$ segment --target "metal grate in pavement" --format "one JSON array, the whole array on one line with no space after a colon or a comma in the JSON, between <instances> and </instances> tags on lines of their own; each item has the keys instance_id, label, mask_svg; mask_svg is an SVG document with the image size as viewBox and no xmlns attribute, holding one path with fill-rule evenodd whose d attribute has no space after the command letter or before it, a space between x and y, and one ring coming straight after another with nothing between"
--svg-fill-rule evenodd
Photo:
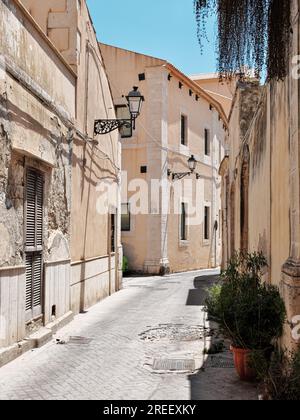
<instances>
[{"instance_id":1,"label":"metal grate in pavement","mask_svg":"<svg viewBox=\"0 0 300 420\"><path fill-rule=\"evenodd\" d=\"M153 371L179 372L194 371L195 369L195 360L191 359L154 359L153 366Z\"/></svg>"},{"instance_id":2,"label":"metal grate in pavement","mask_svg":"<svg viewBox=\"0 0 300 420\"><path fill-rule=\"evenodd\" d=\"M70 336L68 343L68 344L85 345L90 344L92 340L93 339L89 338L78 336Z\"/></svg>"},{"instance_id":3,"label":"metal grate in pavement","mask_svg":"<svg viewBox=\"0 0 300 420\"><path fill-rule=\"evenodd\" d=\"M209 356L205 364L206 367L215 368L233 369L234 367L234 360L233 362L232 358L228 358L220 356Z\"/></svg>"}]
</instances>

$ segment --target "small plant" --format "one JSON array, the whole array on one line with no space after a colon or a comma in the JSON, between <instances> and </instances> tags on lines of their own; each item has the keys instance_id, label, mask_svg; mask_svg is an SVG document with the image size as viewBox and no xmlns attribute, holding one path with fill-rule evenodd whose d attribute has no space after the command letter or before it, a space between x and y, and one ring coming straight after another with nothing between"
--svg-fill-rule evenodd
<instances>
[{"instance_id":1,"label":"small plant","mask_svg":"<svg viewBox=\"0 0 300 420\"><path fill-rule=\"evenodd\" d=\"M284 352L280 350L276 350L272 355L270 361L261 353L253 353L251 356L251 363L254 367L262 384L263 399L276 400L300 400L300 348L298 351L290 353Z\"/></svg>"},{"instance_id":2,"label":"small plant","mask_svg":"<svg viewBox=\"0 0 300 420\"><path fill-rule=\"evenodd\" d=\"M211 289L206 303L209 316L218 322L223 335L231 340L233 347L242 349L267 351L272 345L274 341L282 335L286 315L285 306L278 289L274 286L264 283L261 279L262 275L262 271L267 265L265 257L260 253L256 253L250 254L241 252L235 254L231 260L226 271L222 275L222 284Z\"/></svg>"},{"instance_id":3,"label":"small plant","mask_svg":"<svg viewBox=\"0 0 300 420\"><path fill-rule=\"evenodd\" d=\"M128 258L125 256L123 256L123 260L122 267L123 274L126 274L127 273L129 269Z\"/></svg>"}]
</instances>

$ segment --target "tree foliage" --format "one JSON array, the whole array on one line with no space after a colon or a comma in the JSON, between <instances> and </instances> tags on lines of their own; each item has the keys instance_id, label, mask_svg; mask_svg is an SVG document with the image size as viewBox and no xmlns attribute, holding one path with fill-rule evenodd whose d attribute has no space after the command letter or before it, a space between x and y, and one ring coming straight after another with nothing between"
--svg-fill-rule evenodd
<instances>
[{"instance_id":1,"label":"tree foliage","mask_svg":"<svg viewBox=\"0 0 300 420\"><path fill-rule=\"evenodd\" d=\"M221 76L230 76L237 72L241 72L244 67L254 68L258 76L266 68L269 80L274 79L280 80L287 76L289 44L291 29L291 0L193 0L198 28L198 36L201 47L203 43L203 39L206 35L206 24L208 16L213 13L218 15L218 69Z\"/></svg>"}]
</instances>

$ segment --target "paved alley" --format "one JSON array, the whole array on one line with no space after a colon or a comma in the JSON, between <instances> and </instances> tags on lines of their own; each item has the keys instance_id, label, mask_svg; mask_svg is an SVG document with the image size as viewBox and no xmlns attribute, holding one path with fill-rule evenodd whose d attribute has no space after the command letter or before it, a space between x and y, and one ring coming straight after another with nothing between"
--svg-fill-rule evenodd
<instances>
[{"instance_id":1,"label":"paved alley","mask_svg":"<svg viewBox=\"0 0 300 420\"><path fill-rule=\"evenodd\" d=\"M151 277L125 279L123 290L90 309L87 313L77 316L73 322L59 332L53 341L40 349L34 350L0 369L0 399L64 399L139 400L204 400L208 399L233 400L250 400L257 399L256 386L240 383L232 366L232 356L227 352L214 358L203 356L203 349L209 347L212 333L212 328L206 320L206 316L203 310L206 289L216 278L211 270L167 276L163 278Z\"/></svg>"}]
</instances>

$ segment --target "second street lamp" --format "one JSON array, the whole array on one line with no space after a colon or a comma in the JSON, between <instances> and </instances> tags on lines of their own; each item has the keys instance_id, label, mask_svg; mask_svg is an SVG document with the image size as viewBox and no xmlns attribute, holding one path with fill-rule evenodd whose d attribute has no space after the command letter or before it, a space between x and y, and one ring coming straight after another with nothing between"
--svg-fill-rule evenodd
<instances>
[{"instance_id":1,"label":"second street lamp","mask_svg":"<svg viewBox=\"0 0 300 420\"><path fill-rule=\"evenodd\" d=\"M104 119L96 120L94 126L94 135L104 135L109 133L115 130L123 127L135 129L135 122L136 118L140 115L142 104L145 98L141 94L136 86L133 89L126 97L131 118L129 119Z\"/></svg>"},{"instance_id":2,"label":"second street lamp","mask_svg":"<svg viewBox=\"0 0 300 420\"><path fill-rule=\"evenodd\" d=\"M169 168L168 172L168 176L172 176L173 181L174 180L178 180L182 179L187 176L194 174L198 163L193 154L188 160L188 166L190 171L188 172L177 172L179 173L172 172ZM200 174L196 173L196 178L199 179L200 179Z\"/></svg>"},{"instance_id":3,"label":"second street lamp","mask_svg":"<svg viewBox=\"0 0 300 420\"><path fill-rule=\"evenodd\" d=\"M189 159L188 162L189 170L190 168L191 173L194 173L196 169L197 162L193 154Z\"/></svg>"}]
</instances>

